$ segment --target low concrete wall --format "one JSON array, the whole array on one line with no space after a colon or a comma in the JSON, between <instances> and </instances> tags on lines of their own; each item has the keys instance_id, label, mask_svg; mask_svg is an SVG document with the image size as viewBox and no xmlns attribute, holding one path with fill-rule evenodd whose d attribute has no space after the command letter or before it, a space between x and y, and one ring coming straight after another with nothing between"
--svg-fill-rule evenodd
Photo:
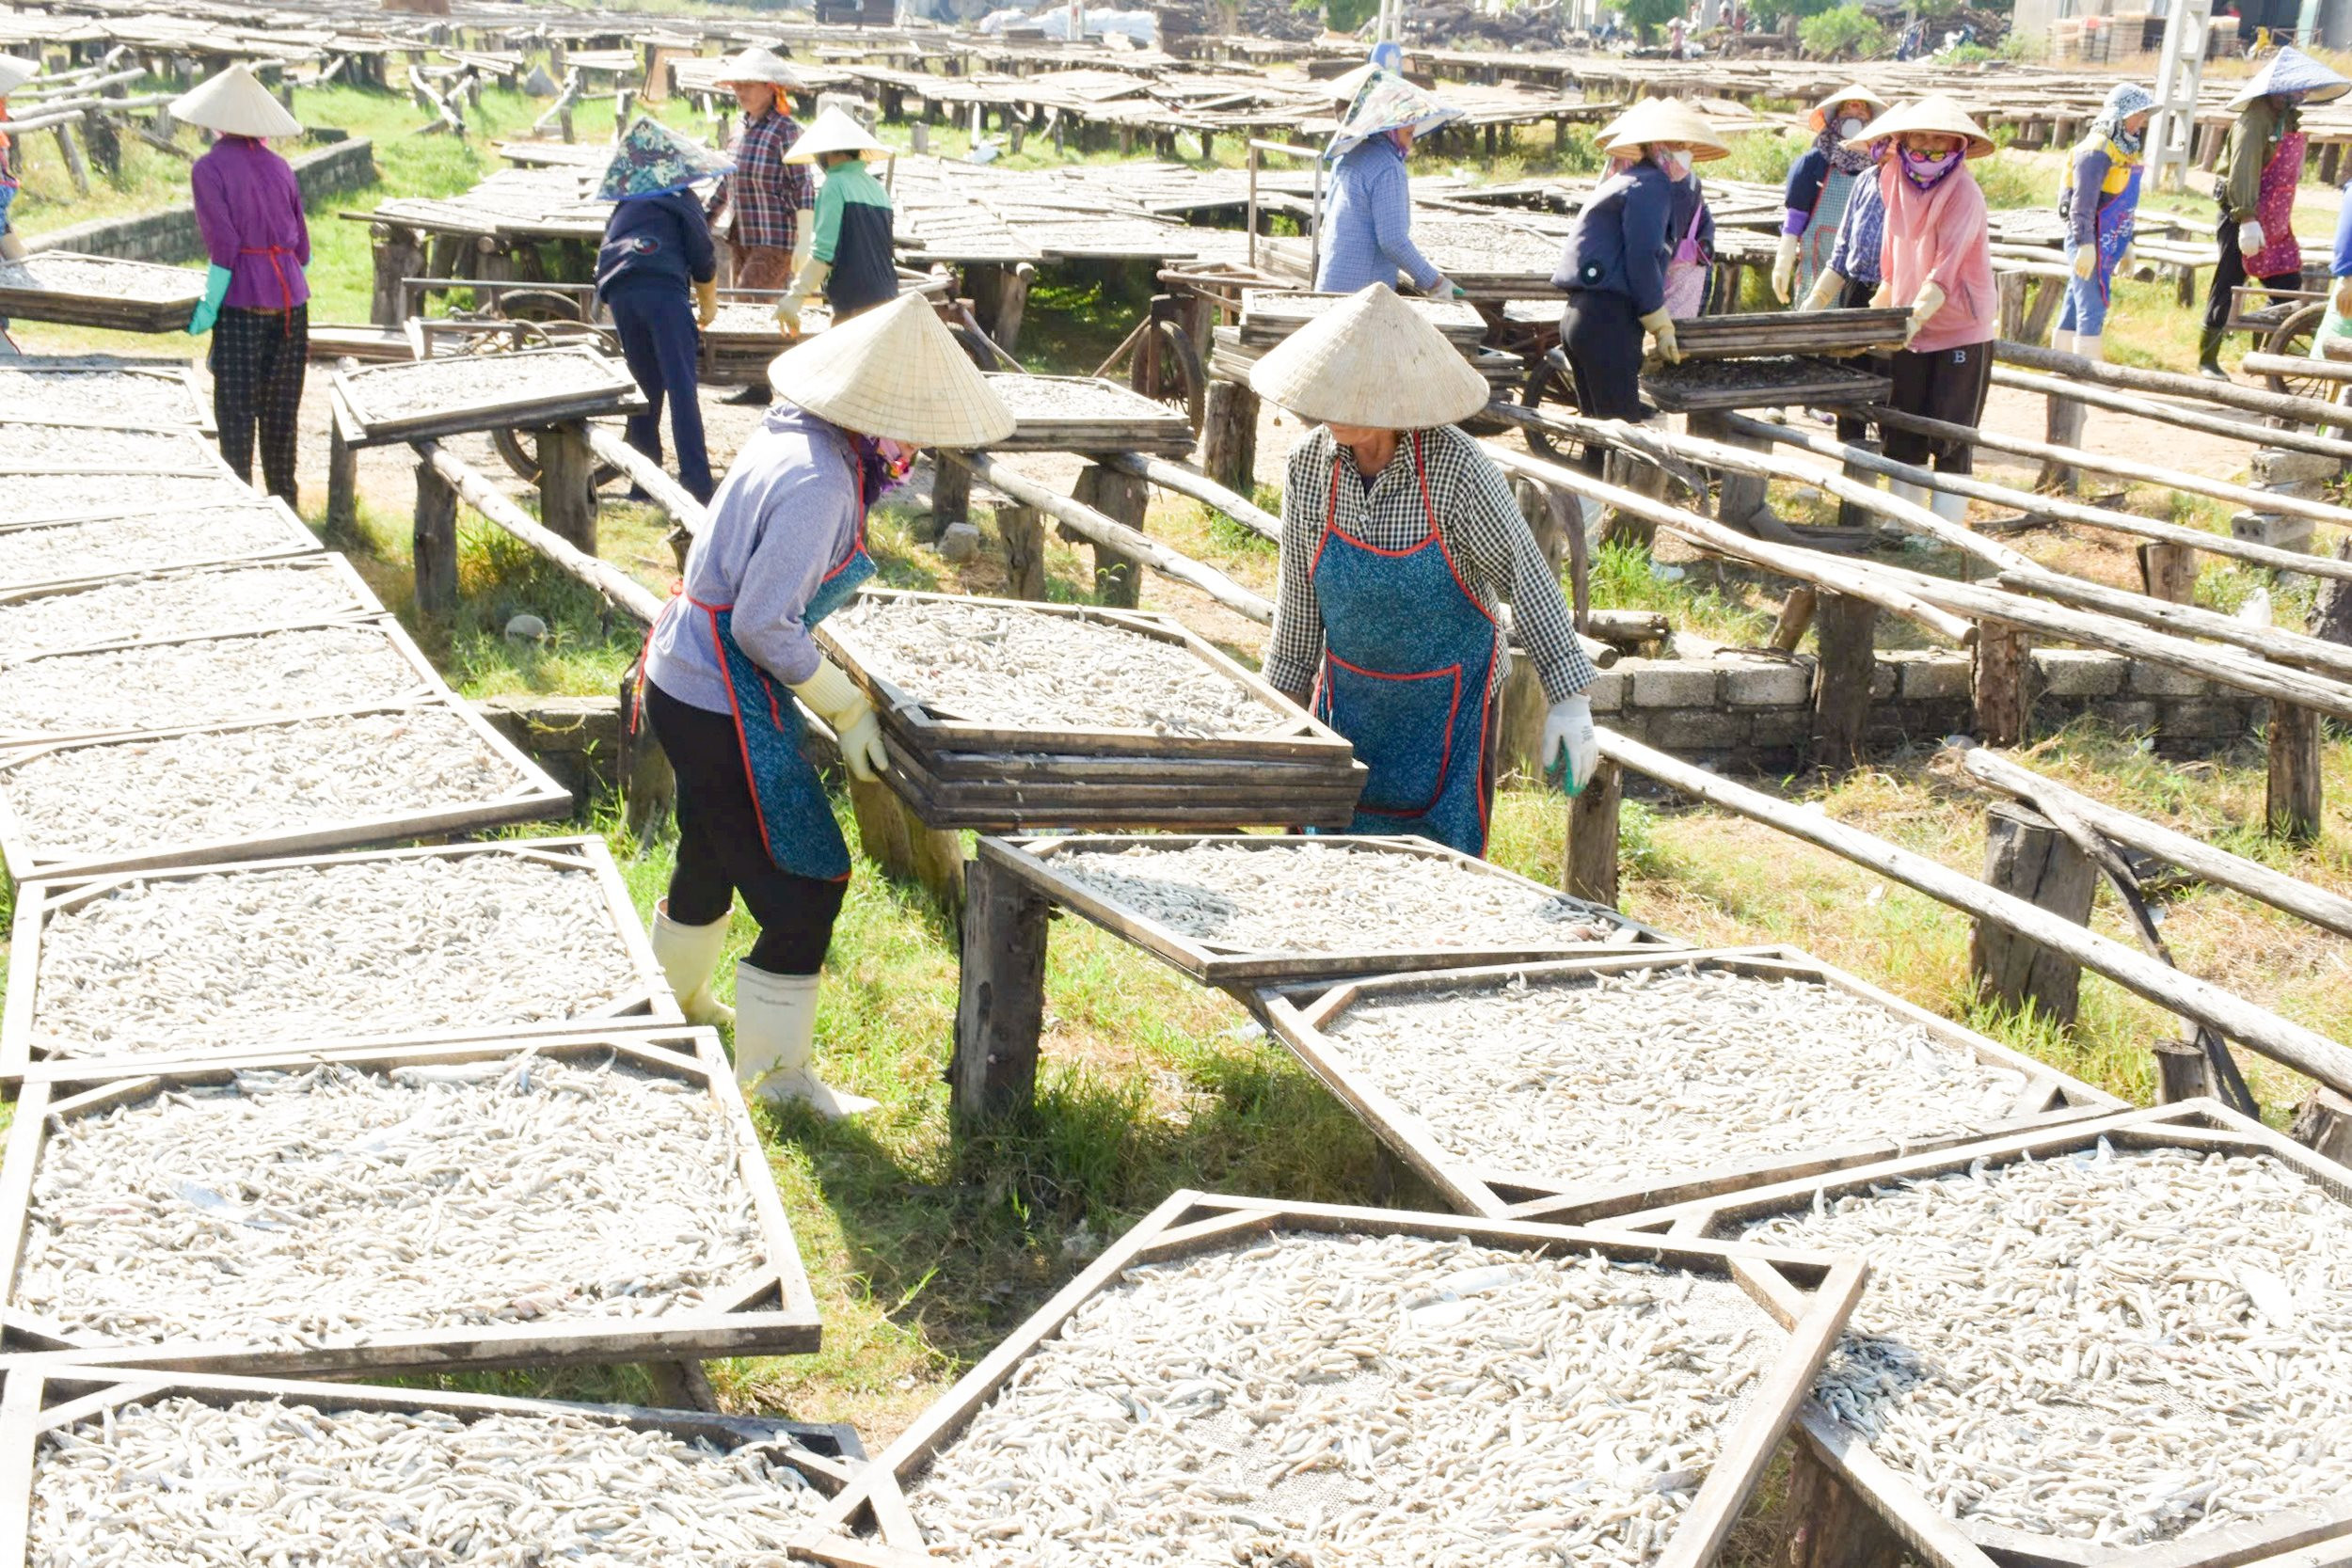
<instances>
[{"instance_id":1,"label":"low concrete wall","mask_svg":"<svg viewBox=\"0 0 2352 1568\"><path fill-rule=\"evenodd\" d=\"M126 217L94 220L26 239L29 250L61 249L129 260L175 263L201 259L204 253L192 204L183 203L155 212ZM306 202L371 184L377 177L370 140L354 138L289 158Z\"/></svg>"}]
</instances>

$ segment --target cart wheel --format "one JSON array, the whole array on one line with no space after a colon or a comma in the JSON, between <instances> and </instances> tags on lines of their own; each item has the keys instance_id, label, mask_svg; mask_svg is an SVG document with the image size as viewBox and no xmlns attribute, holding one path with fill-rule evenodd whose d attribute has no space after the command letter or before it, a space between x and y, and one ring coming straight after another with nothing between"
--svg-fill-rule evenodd
<instances>
[{"instance_id":1,"label":"cart wheel","mask_svg":"<svg viewBox=\"0 0 2352 1568\"><path fill-rule=\"evenodd\" d=\"M2265 353L2299 359L2308 357L2327 310L2324 303L2310 303L2291 312L2264 343ZM2265 377L2271 391L2331 402L2340 384L2323 378L2273 374Z\"/></svg>"},{"instance_id":2,"label":"cart wheel","mask_svg":"<svg viewBox=\"0 0 2352 1568\"><path fill-rule=\"evenodd\" d=\"M498 295L493 314L512 321L584 323L586 319L584 305L580 300L560 292L524 289L508 291Z\"/></svg>"},{"instance_id":3,"label":"cart wheel","mask_svg":"<svg viewBox=\"0 0 2352 1568\"><path fill-rule=\"evenodd\" d=\"M1184 415L1196 437L1204 423L1206 371L1196 347L1179 324L1166 319L1152 323L1148 337L1137 341L1130 363L1129 381L1134 389L1153 400L1178 407Z\"/></svg>"},{"instance_id":4,"label":"cart wheel","mask_svg":"<svg viewBox=\"0 0 2352 1568\"><path fill-rule=\"evenodd\" d=\"M539 483L540 466L537 451L537 432L501 427L490 433L494 449L512 470L527 483L535 485ZM592 470L592 488L599 488L621 477L623 471L616 466L599 461Z\"/></svg>"},{"instance_id":5,"label":"cart wheel","mask_svg":"<svg viewBox=\"0 0 2352 1568\"><path fill-rule=\"evenodd\" d=\"M1523 408L1539 409L1548 400L1556 407L1576 408L1573 378L1562 348L1554 347L1533 359L1518 401ZM1555 462L1570 459L1575 453L1562 449L1572 443L1557 442L1549 433L1532 426L1520 427L1530 448L1543 457Z\"/></svg>"}]
</instances>

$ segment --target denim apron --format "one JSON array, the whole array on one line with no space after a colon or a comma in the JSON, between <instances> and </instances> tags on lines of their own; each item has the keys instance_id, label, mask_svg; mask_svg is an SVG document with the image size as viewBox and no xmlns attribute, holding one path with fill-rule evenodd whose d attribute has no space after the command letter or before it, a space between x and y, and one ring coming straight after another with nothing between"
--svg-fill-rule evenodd
<instances>
[{"instance_id":1,"label":"denim apron","mask_svg":"<svg viewBox=\"0 0 2352 1568\"><path fill-rule=\"evenodd\" d=\"M732 634L732 605L707 605L681 594L682 602L707 617L712 641L725 683L764 844L771 863L790 874L823 880L844 880L850 873L850 857L819 777L800 750L804 727L790 689L743 652ZM804 611L804 623L812 627L843 604L876 569L866 545L866 513L862 500L856 527L846 551L823 578ZM859 468L854 453L850 457L853 475Z\"/></svg>"},{"instance_id":2,"label":"denim apron","mask_svg":"<svg viewBox=\"0 0 2352 1568\"><path fill-rule=\"evenodd\" d=\"M1315 698L1315 714L1350 741L1369 776L1349 831L1359 833L1423 835L1472 855L1483 855L1486 834L1485 768L1490 678L1498 652L1499 627L1465 583L1438 534L1419 432L1413 434L1412 457L1429 527L1420 542L1403 550L1381 550L1342 531L1337 524L1341 459L1335 451L1326 524L1310 574L1324 625L1326 654Z\"/></svg>"},{"instance_id":3,"label":"denim apron","mask_svg":"<svg viewBox=\"0 0 2352 1568\"><path fill-rule=\"evenodd\" d=\"M1845 211L1851 199L1861 171L1845 173L1832 166L1825 173L1812 211L1801 239L1792 299L1801 302L1806 298L1831 257Z\"/></svg>"}]
</instances>

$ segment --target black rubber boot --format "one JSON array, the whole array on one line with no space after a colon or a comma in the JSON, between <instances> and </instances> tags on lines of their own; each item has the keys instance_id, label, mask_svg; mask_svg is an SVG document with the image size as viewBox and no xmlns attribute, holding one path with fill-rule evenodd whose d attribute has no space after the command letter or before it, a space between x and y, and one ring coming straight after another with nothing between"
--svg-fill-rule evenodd
<instances>
[{"instance_id":1,"label":"black rubber boot","mask_svg":"<svg viewBox=\"0 0 2352 1568\"><path fill-rule=\"evenodd\" d=\"M2228 372L2219 365L2218 356L2222 344L2224 333L2214 330L2206 330L2201 334L2199 349L2199 372L2210 379L2230 380Z\"/></svg>"}]
</instances>

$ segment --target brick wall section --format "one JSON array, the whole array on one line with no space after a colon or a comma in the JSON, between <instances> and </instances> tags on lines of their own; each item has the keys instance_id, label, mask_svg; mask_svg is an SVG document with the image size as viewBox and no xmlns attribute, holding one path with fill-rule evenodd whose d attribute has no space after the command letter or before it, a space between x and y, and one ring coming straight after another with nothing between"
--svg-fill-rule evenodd
<instances>
[{"instance_id":1,"label":"brick wall section","mask_svg":"<svg viewBox=\"0 0 2352 1568\"><path fill-rule=\"evenodd\" d=\"M1812 663L1727 651L1703 659L1627 658L1599 674L1590 692L1597 721L1659 749L1700 762L1772 769L1796 767L1811 728ZM2160 751L2204 752L2224 740L2248 735L2264 717L2264 704L2197 677L2098 650L2039 649L2034 652L2034 727L2050 730L2090 713L2122 730L2153 734ZM1970 662L1966 654L1942 651L1883 651L1877 657L1868 740L1879 747L1934 742L1971 727Z\"/></svg>"},{"instance_id":2,"label":"brick wall section","mask_svg":"<svg viewBox=\"0 0 2352 1568\"><path fill-rule=\"evenodd\" d=\"M122 218L94 220L27 239L28 250L60 249L129 260L174 263L201 260L203 253L192 204L183 203L156 212ZM353 138L293 156L290 161L307 201L363 187L377 179L371 141Z\"/></svg>"}]
</instances>

